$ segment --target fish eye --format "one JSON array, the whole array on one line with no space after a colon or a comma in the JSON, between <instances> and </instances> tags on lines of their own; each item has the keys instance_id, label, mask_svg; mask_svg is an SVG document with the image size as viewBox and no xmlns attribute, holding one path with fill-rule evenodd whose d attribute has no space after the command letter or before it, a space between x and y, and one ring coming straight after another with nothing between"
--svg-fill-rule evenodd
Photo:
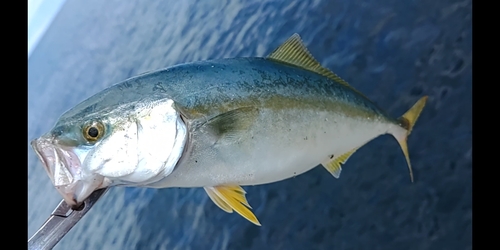
<instances>
[{"instance_id":1,"label":"fish eye","mask_svg":"<svg viewBox=\"0 0 500 250\"><path fill-rule=\"evenodd\" d=\"M93 121L83 127L83 135L86 140L90 142L94 142L100 139L104 134L104 126L101 122L97 121Z\"/></svg>"}]
</instances>

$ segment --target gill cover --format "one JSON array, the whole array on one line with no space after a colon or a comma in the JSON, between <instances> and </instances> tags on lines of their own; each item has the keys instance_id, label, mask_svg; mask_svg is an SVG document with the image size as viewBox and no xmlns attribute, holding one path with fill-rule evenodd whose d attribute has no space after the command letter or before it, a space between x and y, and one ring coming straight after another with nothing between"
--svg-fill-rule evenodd
<instances>
[{"instance_id":1,"label":"gill cover","mask_svg":"<svg viewBox=\"0 0 500 250\"><path fill-rule=\"evenodd\" d=\"M111 125L110 135L102 140L89 154L84 163L90 172L106 177L116 184L132 184L142 185L157 181L157 175L166 176L172 172L182 153L186 139L186 127L175 108L171 99L166 101L159 101L139 108L137 115Z\"/></svg>"}]
</instances>

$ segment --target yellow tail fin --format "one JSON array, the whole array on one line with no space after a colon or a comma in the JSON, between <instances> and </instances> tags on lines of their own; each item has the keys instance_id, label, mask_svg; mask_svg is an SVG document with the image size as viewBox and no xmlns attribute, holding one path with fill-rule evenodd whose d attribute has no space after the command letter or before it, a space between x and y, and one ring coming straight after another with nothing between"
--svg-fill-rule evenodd
<instances>
[{"instance_id":1,"label":"yellow tail fin","mask_svg":"<svg viewBox=\"0 0 500 250\"><path fill-rule=\"evenodd\" d=\"M408 166L410 174L411 182L413 182L413 174L411 165L409 155L407 144L407 139L411 132L415 123L424 107L426 103L428 97L424 96L414 104L412 108L411 108L402 116L398 119L400 126L407 130L405 137L396 138L405 156Z\"/></svg>"}]
</instances>

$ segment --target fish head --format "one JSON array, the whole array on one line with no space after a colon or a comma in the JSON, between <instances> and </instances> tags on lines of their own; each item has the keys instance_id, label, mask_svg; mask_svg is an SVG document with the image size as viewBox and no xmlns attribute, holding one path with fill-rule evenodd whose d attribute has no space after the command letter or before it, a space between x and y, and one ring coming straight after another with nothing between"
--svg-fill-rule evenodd
<instances>
[{"instance_id":1,"label":"fish head","mask_svg":"<svg viewBox=\"0 0 500 250\"><path fill-rule=\"evenodd\" d=\"M75 206L80 204L95 190L117 185L134 186L140 186L160 180L172 172L183 151L186 138L186 127L171 100L161 103L138 105L123 105L119 107L111 107L88 114L63 115L51 131L36 139L31 142L32 147L40 159L54 186L62 196L68 205Z\"/></svg>"}]
</instances>

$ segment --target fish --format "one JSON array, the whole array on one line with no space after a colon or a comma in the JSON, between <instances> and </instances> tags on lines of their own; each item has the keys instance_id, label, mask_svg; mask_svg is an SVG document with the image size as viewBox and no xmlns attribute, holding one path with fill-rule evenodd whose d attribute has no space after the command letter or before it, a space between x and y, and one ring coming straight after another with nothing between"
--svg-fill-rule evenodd
<instances>
[{"instance_id":1,"label":"fish","mask_svg":"<svg viewBox=\"0 0 500 250\"><path fill-rule=\"evenodd\" d=\"M152 188L203 188L211 200L222 210L229 213L236 212L255 225L261 225L247 199L243 186L262 185L285 180L305 173L318 166L323 166L334 178L339 178L344 164L358 149L378 136L390 134L397 140L405 157L412 183L413 175L407 144L407 139L426 103L428 96L423 96L402 116L393 118L339 76L323 66L311 55L298 34L294 34L266 57L227 58L185 63L141 74L111 86L90 97L64 113L50 131L31 141L31 145L42 163L54 186L69 205L81 204L94 190L116 186Z\"/></svg>"}]
</instances>

